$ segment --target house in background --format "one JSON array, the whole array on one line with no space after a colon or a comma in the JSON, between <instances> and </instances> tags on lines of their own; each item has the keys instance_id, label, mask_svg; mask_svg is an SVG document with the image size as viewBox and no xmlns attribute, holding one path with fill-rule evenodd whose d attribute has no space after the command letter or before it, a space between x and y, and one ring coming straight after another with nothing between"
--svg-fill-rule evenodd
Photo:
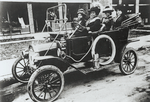
<instances>
[{"instance_id":1,"label":"house in background","mask_svg":"<svg viewBox=\"0 0 150 102\"><path fill-rule=\"evenodd\" d=\"M77 10L80 8L84 8L87 12L91 5L90 4L94 2L98 3L98 2L104 7L108 5L112 5L114 7L118 4L122 4L126 5L127 9L127 13L136 13L140 12L143 20L144 24L149 25L150 25L150 13L149 15L150 9L150 0L54 0L13 0L1 0L0 3L0 21L4 20L3 19L16 22L19 22L18 18L22 18L24 23L24 25L30 25L24 30L27 31L27 30L31 33L37 32L41 32L44 26L46 17L46 12L47 8L58 5L64 3L67 5L67 13L68 21L72 21L74 17L78 16L77 15Z\"/></svg>"},{"instance_id":2,"label":"house in background","mask_svg":"<svg viewBox=\"0 0 150 102\"><path fill-rule=\"evenodd\" d=\"M110 5L114 7L118 5L119 4L125 5L126 7L126 11L128 14L133 13L139 13L139 12L141 13L141 17L145 25L150 25L150 0L92 0L92 2L100 2L103 6L107 6Z\"/></svg>"},{"instance_id":3,"label":"house in background","mask_svg":"<svg viewBox=\"0 0 150 102\"><path fill-rule=\"evenodd\" d=\"M18 18L22 18L24 22L25 25L29 25L29 32L32 33L37 32L41 32L45 24L46 14L46 12L47 8L61 4L65 3L67 6L67 13L68 21L72 21L74 17L78 16L76 15L77 11L79 8L83 8L87 11L90 7L91 0L82 0L78 1L72 0L53 0L41 0L37 1L33 0L2 0L4 1L0 1L0 21L4 21L2 20L4 19L11 22L19 22ZM60 9L57 11L61 11Z\"/></svg>"},{"instance_id":4,"label":"house in background","mask_svg":"<svg viewBox=\"0 0 150 102\"><path fill-rule=\"evenodd\" d=\"M141 17L145 25L150 25L150 0L112 0L112 5L115 6L118 4L121 4L126 5L126 10L128 11L126 11L128 14L133 13L139 13L140 12L141 13Z\"/></svg>"}]
</instances>

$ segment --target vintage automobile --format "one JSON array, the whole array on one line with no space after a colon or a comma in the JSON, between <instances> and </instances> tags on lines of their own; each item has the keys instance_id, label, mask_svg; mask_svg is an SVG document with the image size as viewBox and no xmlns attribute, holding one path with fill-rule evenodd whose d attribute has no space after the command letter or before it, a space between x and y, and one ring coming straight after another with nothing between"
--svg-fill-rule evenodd
<instances>
[{"instance_id":1,"label":"vintage automobile","mask_svg":"<svg viewBox=\"0 0 150 102\"><path fill-rule=\"evenodd\" d=\"M27 88L29 94L32 99L33 100L38 102L53 101L59 96L62 91L64 87L64 75L63 77L64 72L71 68L73 68L82 73L86 75L87 73L95 71L98 71L104 68L111 67L118 65L122 73L128 75L128 74L132 74L136 70L137 64L137 59L138 61L137 55L134 49L132 48L126 48L127 44L131 42L132 41L127 40L128 32L128 28L125 28L117 30L104 32L95 33L94 35L93 31L90 36L72 37L70 36L66 38L63 39L65 40L55 41L55 40L48 46L51 46L46 48L49 50L42 50L38 49L34 46L29 47L29 63L30 63L29 67L37 70L31 75L31 76L28 83ZM90 66L84 66L85 63L94 63ZM84 63L83 66L78 66L79 63Z\"/></svg>"},{"instance_id":2,"label":"vintage automobile","mask_svg":"<svg viewBox=\"0 0 150 102\"><path fill-rule=\"evenodd\" d=\"M56 100L63 90L64 86L64 73L69 69L73 68L82 73L86 75L86 74L94 71L98 71L104 68L113 67L119 65L120 71L124 74L128 75L134 73L137 67L137 59L138 61L137 55L134 49L132 48L127 48L126 46L133 41L127 39L128 37L128 32L129 28L128 27L124 27L119 29L111 31L99 32L92 32L87 36L74 37L75 32L78 28L70 35L66 37L62 37L61 39L57 40L56 40L59 34L56 35L53 42L50 43L49 47L47 47L47 50L42 50L42 52L40 47L30 46L29 51L29 58L30 68L36 69L34 73L31 76L28 82L27 89L30 96L32 100L39 102L52 101ZM86 66L86 63L94 63L89 66ZM81 67L78 65L82 63ZM80 24L77 25L81 26Z\"/></svg>"},{"instance_id":3,"label":"vintage automobile","mask_svg":"<svg viewBox=\"0 0 150 102\"><path fill-rule=\"evenodd\" d=\"M77 26L78 25L74 31L70 34L61 34L60 32L56 34L52 42L44 44L38 45L30 45L28 50L23 52L21 57L15 62L12 68L12 72L14 77L19 81L24 83L28 82L27 89L30 96L32 100L38 102L53 101L57 99L63 90L64 86L64 73L72 68L86 75L88 73L95 71L99 71L104 68L114 67L118 65L121 72L126 75L133 74L137 67L138 58L136 52L133 48L128 48L127 45L132 42L136 41L138 40L128 40L128 32L130 27L137 25L141 21L138 21L139 13L134 16L129 18L125 21L122 24L119 28L111 31L104 31L90 32L85 36L74 36L79 27L86 28L76 22ZM19 72L23 72L19 75L17 70L21 69ZM88 66L87 67L86 63L93 63ZM137 20L135 23L135 18ZM133 23L131 21L134 19Z\"/></svg>"}]
</instances>

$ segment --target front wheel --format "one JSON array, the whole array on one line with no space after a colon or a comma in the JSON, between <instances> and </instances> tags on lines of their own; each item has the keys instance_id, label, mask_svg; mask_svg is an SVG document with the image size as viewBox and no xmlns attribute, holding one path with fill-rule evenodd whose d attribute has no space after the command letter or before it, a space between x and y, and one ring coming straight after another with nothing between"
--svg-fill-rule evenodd
<instances>
[{"instance_id":1,"label":"front wheel","mask_svg":"<svg viewBox=\"0 0 150 102\"><path fill-rule=\"evenodd\" d=\"M45 65L47 66L43 66L37 69L32 75L28 83L27 88L29 94L32 100L38 102L52 102L58 98L58 97L61 93L64 87L64 78L63 74L56 66L50 65Z\"/></svg>"},{"instance_id":2,"label":"front wheel","mask_svg":"<svg viewBox=\"0 0 150 102\"><path fill-rule=\"evenodd\" d=\"M19 57L14 63L12 67L12 73L15 79L20 82L23 83L27 83L30 77L33 72L33 69L29 67L29 60L30 59L26 58Z\"/></svg>"},{"instance_id":3,"label":"front wheel","mask_svg":"<svg viewBox=\"0 0 150 102\"><path fill-rule=\"evenodd\" d=\"M136 52L133 48L127 48L123 51L122 55L119 67L121 72L126 75L128 75L134 73L135 69L136 71L137 65L137 60L138 60Z\"/></svg>"}]
</instances>

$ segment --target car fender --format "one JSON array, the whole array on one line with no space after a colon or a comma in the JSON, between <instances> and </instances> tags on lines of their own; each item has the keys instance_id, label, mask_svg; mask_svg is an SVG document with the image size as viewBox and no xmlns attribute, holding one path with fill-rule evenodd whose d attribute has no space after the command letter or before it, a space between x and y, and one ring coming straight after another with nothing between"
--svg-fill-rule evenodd
<instances>
[{"instance_id":1,"label":"car fender","mask_svg":"<svg viewBox=\"0 0 150 102\"><path fill-rule=\"evenodd\" d=\"M126 51L125 50L125 49L130 48L129 44L134 42L141 41L138 39L131 39L127 41L124 45L119 47L118 53L116 53L115 60L114 58L115 62L120 63L121 58L122 56L122 52Z\"/></svg>"},{"instance_id":2,"label":"car fender","mask_svg":"<svg viewBox=\"0 0 150 102\"><path fill-rule=\"evenodd\" d=\"M57 67L63 72L67 70L70 65L71 67L71 64L64 60L58 57L52 56L39 56L34 59L38 62L37 66L38 64L38 67L40 67L44 65L53 65Z\"/></svg>"}]
</instances>

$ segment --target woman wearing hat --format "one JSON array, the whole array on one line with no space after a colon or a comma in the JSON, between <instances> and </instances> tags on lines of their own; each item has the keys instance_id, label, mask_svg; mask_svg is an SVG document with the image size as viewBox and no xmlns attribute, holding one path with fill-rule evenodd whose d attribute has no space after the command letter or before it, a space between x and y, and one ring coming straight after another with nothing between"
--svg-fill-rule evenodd
<instances>
[{"instance_id":1,"label":"woman wearing hat","mask_svg":"<svg viewBox=\"0 0 150 102\"><path fill-rule=\"evenodd\" d=\"M92 7L89 12L90 14L90 18L87 20L86 25L86 30L89 31L93 31L91 32L96 31L100 30L100 29L102 25L101 26L101 21L99 17L98 17L100 10L98 7Z\"/></svg>"},{"instance_id":2,"label":"woman wearing hat","mask_svg":"<svg viewBox=\"0 0 150 102\"><path fill-rule=\"evenodd\" d=\"M127 18L124 13L124 9L125 10L123 6L121 5L119 5L115 8L116 12L116 19L115 17L114 22L113 29L115 29L120 26L121 26L122 20L123 22L126 18L127 20Z\"/></svg>"},{"instance_id":3,"label":"woman wearing hat","mask_svg":"<svg viewBox=\"0 0 150 102\"><path fill-rule=\"evenodd\" d=\"M77 20L81 25L85 26L86 20L86 15L84 9L79 9L77 13L78 17L77 16Z\"/></svg>"},{"instance_id":4,"label":"woman wearing hat","mask_svg":"<svg viewBox=\"0 0 150 102\"><path fill-rule=\"evenodd\" d=\"M108 6L106 6L103 12L104 14L105 12L106 18L105 16L102 20L102 23L106 25L105 26L104 31L109 31L111 28L113 24L113 20L112 15L113 9Z\"/></svg>"},{"instance_id":5,"label":"woman wearing hat","mask_svg":"<svg viewBox=\"0 0 150 102\"><path fill-rule=\"evenodd\" d=\"M80 25L85 26L86 22L86 15L84 9L79 9L77 13L77 20L76 20ZM76 31L75 36L83 36L87 34L87 31L81 27L79 25L78 31Z\"/></svg>"}]
</instances>

